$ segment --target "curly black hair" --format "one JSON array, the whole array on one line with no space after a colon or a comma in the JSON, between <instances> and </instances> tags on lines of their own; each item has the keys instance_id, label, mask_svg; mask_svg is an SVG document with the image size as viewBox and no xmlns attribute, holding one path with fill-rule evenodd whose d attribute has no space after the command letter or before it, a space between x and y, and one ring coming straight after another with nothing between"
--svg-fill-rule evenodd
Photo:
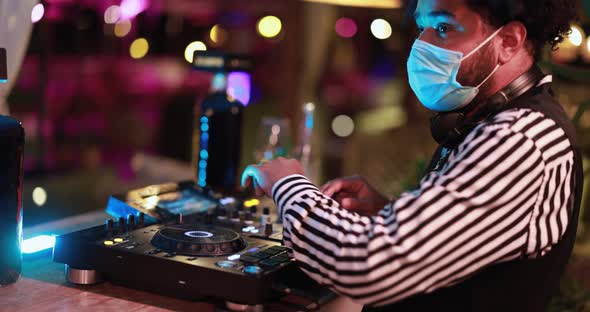
<instances>
[{"instance_id":1,"label":"curly black hair","mask_svg":"<svg viewBox=\"0 0 590 312\"><path fill-rule=\"evenodd\" d=\"M512 21L519 21L523 23L527 30L527 37L531 44L532 53L537 59L544 45L548 44L554 49L570 33L570 24L577 20L577 10L576 6L577 0L465 0L467 5L473 10L479 13L490 25L499 27ZM408 14L411 15L415 10L417 4L417 0L410 0L408 4Z\"/></svg>"}]
</instances>

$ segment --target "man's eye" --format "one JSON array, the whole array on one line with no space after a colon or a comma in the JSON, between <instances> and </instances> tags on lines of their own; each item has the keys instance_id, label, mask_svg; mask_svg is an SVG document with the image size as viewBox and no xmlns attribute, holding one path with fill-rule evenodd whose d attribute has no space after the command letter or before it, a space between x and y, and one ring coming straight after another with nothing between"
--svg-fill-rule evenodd
<instances>
[{"instance_id":1,"label":"man's eye","mask_svg":"<svg viewBox=\"0 0 590 312\"><path fill-rule=\"evenodd\" d=\"M424 31L424 27L417 27L419 33L422 33Z\"/></svg>"},{"instance_id":2,"label":"man's eye","mask_svg":"<svg viewBox=\"0 0 590 312\"><path fill-rule=\"evenodd\" d=\"M439 24L436 29L439 34L446 34L450 29L449 25L445 24Z\"/></svg>"}]
</instances>

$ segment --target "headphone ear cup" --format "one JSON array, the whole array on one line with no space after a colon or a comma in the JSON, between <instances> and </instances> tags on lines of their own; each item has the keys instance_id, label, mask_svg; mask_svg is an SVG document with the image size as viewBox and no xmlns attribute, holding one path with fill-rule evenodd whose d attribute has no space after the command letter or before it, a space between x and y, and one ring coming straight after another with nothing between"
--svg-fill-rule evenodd
<instances>
[{"instance_id":1,"label":"headphone ear cup","mask_svg":"<svg viewBox=\"0 0 590 312\"><path fill-rule=\"evenodd\" d=\"M465 114L458 112L450 112L448 113L441 113L434 115L431 119L431 134L435 141L441 145L446 147L459 139L462 135L460 130L462 125L465 118Z\"/></svg>"}]
</instances>

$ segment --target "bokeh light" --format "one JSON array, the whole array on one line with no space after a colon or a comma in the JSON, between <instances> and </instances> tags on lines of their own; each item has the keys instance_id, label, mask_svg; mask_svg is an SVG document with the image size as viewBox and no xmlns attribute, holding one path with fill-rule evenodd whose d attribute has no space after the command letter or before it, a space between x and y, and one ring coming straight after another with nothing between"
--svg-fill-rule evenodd
<instances>
[{"instance_id":1,"label":"bokeh light","mask_svg":"<svg viewBox=\"0 0 590 312\"><path fill-rule=\"evenodd\" d=\"M33 189L32 196L33 202L38 206L40 207L44 205L46 203L47 199L47 193L44 188L40 187L36 187Z\"/></svg>"},{"instance_id":2,"label":"bokeh light","mask_svg":"<svg viewBox=\"0 0 590 312\"><path fill-rule=\"evenodd\" d=\"M120 38L125 37L130 31L132 26L130 20L124 20L117 22L115 25L114 32L115 36L119 37Z\"/></svg>"},{"instance_id":3,"label":"bokeh light","mask_svg":"<svg viewBox=\"0 0 590 312\"><path fill-rule=\"evenodd\" d=\"M184 53L184 57L186 61L192 64L193 62L194 52L197 51L206 51L207 49L206 45L203 42L199 41L194 41L189 44L185 49Z\"/></svg>"},{"instance_id":4,"label":"bokeh light","mask_svg":"<svg viewBox=\"0 0 590 312\"><path fill-rule=\"evenodd\" d=\"M379 39L386 39L390 37L392 33L392 29L390 23L383 19L375 19L371 24L370 28L373 35L375 37Z\"/></svg>"},{"instance_id":5,"label":"bokeh light","mask_svg":"<svg viewBox=\"0 0 590 312\"><path fill-rule=\"evenodd\" d=\"M574 46L578 47L582 45L582 42L584 38L584 34L582 29L578 26L576 25L572 25L570 29L571 33L569 34L568 39Z\"/></svg>"},{"instance_id":6,"label":"bokeh light","mask_svg":"<svg viewBox=\"0 0 590 312\"><path fill-rule=\"evenodd\" d=\"M586 40L585 48L581 51L582 58L586 63L590 63L590 35Z\"/></svg>"},{"instance_id":7,"label":"bokeh light","mask_svg":"<svg viewBox=\"0 0 590 312\"><path fill-rule=\"evenodd\" d=\"M225 41L227 37L227 31L218 24L212 27L210 33L210 38L213 43L218 46L223 44Z\"/></svg>"},{"instance_id":8,"label":"bokeh light","mask_svg":"<svg viewBox=\"0 0 590 312\"><path fill-rule=\"evenodd\" d=\"M138 14L142 12L149 7L149 0L122 0L120 6L120 19L131 19L138 15Z\"/></svg>"},{"instance_id":9,"label":"bokeh light","mask_svg":"<svg viewBox=\"0 0 590 312\"><path fill-rule=\"evenodd\" d=\"M334 118L332 122L332 130L337 136L342 137L347 137L351 135L353 133L354 129L354 122L352 118L346 115L339 115Z\"/></svg>"},{"instance_id":10,"label":"bokeh light","mask_svg":"<svg viewBox=\"0 0 590 312\"><path fill-rule=\"evenodd\" d=\"M44 15L45 11L43 4L39 3L33 7L31 14L31 19L33 23L36 23L41 20Z\"/></svg>"},{"instance_id":11,"label":"bokeh light","mask_svg":"<svg viewBox=\"0 0 590 312\"><path fill-rule=\"evenodd\" d=\"M105 23L109 24L113 24L117 22L119 20L120 16L120 10L119 6L115 5L112 5L106 9L104 15L104 19Z\"/></svg>"},{"instance_id":12,"label":"bokeh light","mask_svg":"<svg viewBox=\"0 0 590 312\"><path fill-rule=\"evenodd\" d=\"M144 38L138 38L133 41L131 45L129 50L130 52L130 56L135 59L139 59L142 58L148 53L149 49L149 45L148 41Z\"/></svg>"},{"instance_id":13,"label":"bokeh light","mask_svg":"<svg viewBox=\"0 0 590 312\"><path fill-rule=\"evenodd\" d=\"M356 23L353 19L344 17L337 19L335 26L336 33L342 37L346 38L350 38L354 36L357 32L357 27Z\"/></svg>"},{"instance_id":14,"label":"bokeh light","mask_svg":"<svg viewBox=\"0 0 590 312\"><path fill-rule=\"evenodd\" d=\"M282 26L281 20L275 16L265 16L258 21L257 28L260 35L267 38L272 38L276 36L281 32Z\"/></svg>"},{"instance_id":15,"label":"bokeh light","mask_svg":"<svg viewBox=\"0 0 590 312\"><path fill-rule=\"evenodd\" d=\"M577 60L580 54L581 54L584 59L584 47L583 47L585 35L584 32L580 26L573 24L570 27L570 34L558 45L556 49L552 51L552 60L557 63L568 63L573 62Z\"/></svg>"}]
</instances>

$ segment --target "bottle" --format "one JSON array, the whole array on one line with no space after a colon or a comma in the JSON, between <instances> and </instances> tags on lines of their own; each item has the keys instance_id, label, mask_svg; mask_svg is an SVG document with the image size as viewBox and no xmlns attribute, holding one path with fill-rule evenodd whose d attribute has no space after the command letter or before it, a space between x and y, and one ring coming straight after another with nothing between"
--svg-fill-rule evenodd
<instances>
[{"instance_id":1,"label":"bottle","mask_svg":"<svg viewBox=\"0 0 590 312\"><path fill-rule=\"evenodd\" d=\"M23 152L24 146L24 130L20 122L9 117L4 116L0 116L0 235L0 285L5 285L13 283L17 281L21 272L22 258L21 254L22 234L22 219L23 215L22 206Z\"/></svg>"},{"instance_id":2,"label":"bottle","mask_svg":"<svg viewBox=\"0 0 590 312\"><path fill-rule=\"evenodd\" d=\"M229 95L226 90L227 78L225 73L218 73L213 77L212 90L201 102L195 130L198 135L193 153L196 164L198 186L208 186L216 190L227 192L234 191L237 187L241 145L241 135L242 113L245 105Z\"/></svg>"}]
</instances>

